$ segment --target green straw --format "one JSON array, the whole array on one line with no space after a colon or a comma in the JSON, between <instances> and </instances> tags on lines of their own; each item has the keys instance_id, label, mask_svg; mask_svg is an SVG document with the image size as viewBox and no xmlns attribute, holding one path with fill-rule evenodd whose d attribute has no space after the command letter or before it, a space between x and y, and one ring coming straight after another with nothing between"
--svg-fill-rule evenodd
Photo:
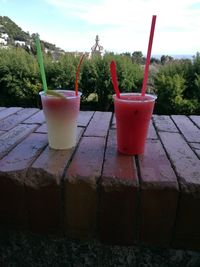
<instances>
[{"instance_id":1,"label":"green straw","mask_svg":"<svg viewBox=\"0 0 200 267\"><path fill-rule=\"evenodd\" d=\"M43 88L46 95L47 90L47 86L45 72L43 61L42 53L41 48L39 37L36 37L35 40L37 51L37 56L40 70L43 86Z\"/></svg>"}]
</instances>

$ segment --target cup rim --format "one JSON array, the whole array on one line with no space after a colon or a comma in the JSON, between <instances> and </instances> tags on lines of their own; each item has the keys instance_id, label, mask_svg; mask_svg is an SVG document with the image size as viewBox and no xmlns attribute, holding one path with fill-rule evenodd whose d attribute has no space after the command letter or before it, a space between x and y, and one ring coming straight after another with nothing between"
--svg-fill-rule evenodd
<instances>
[{"instance_id":1,"label":"cup rim","mask_svg":"<svg viewBox=\"0 0 200 267\"><path fill-rule=\"evenodd\" d=\"M81 96L82 94L82 92L78 91L78 95L77 97L74 90L67 90L55 89L51 91L62 92L71 92L75 94L71 96L69 96L65 99L73 99ZM45 92L44 91L40 91L39 94L42 98L43 95L44 97L53 98L58 98L58 97L51 95L45 95Z\"/></svg>"},{"instance_id":2,"label":"cup rim","mask_svg":"<svg viewBox=\"0 0 200 267\"><path fill-rule=\"evenodd\" d=\"M138 102L136 103L141 102L141 103L148 102L152 102L156 100L157 99L157 95L150 94L146 94L144 95L150 97L147 99L142 99L142 96L141 99L133 100L135 99L127 99L119 98L115 95L117 94L113 94L114 101L115 100L117 99L118 101L129 102ZM133 95L137 96L141 96L141 93L125 92L127 93L120 93L121 96L127 95L128 97L128 95L132 96Z\"/></svg>"}]
</instances>

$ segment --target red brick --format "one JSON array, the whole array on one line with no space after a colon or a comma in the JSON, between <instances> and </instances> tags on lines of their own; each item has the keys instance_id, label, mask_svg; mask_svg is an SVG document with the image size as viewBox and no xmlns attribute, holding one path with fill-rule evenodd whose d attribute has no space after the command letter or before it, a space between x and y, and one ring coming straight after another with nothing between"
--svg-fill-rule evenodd
<instances>
[{"instance_id":1,"label":"red brick","mask_svg":"<svg viewBox=\"0 0 200 267\"><path fill-rule=\"evenodd\" d=\"M107 135L110 124L110 122L112 114L111 112L95 112L95 113L90 122L84 134L84 136L91 136L102 137L106 137Z\"/></svg>"},{"instance_id":2,"label":"red brick","mask_svg":"<svg viewBox=\"0 0 200 267\"><path fill-rule=\"evenodd\" d=\"M185 193L181 194L180 200L179 210L178 210L176 227L175 238L173 244L174 247L179 248L185 248L189 249L200 250L200 232L199 228L200 222L200 217L199 213L200 207L200 200L199 191L198 189L198 193Z\"/></svg>"},{"instance_id":3,"label":"red brick","mask_svg":"<svg viewBox=\"0 0 200 267\"><path fill-rule=\"evenodd\" d=\"M111 123L111 127L112 129L116 129L116 118L114 113L113 115L112 122Z\"/></svg>"},{"instance_id":4,"label":"red brick","mask_svg":"<svg viewBox=\"0 0 200 267\"><path fill-rule=\"evenodd\" d=\"M30 124L43 124L45 121L45 117L43 111L44 110L39 110L41 111L37 110L39 111L24 121L23 122L23 123Z\"/></svg>"},{"instance_id":5,"label":"red brick","mask_svg":"<svg viewBox=\"0 0 200 267\"><path fill-rule=\"evenodd\" d=\"M86 127L89 123L94 113L93 111L80 111L79 113L77 122L78 126Z\"/></svg>"},{"instance_id":6,"label":"red brick","mask_svg":"<svg viewBox=\"0 0 200 267\"><path fill-rule=\"evenodd\" d=\"M61 181L63 174L64 170L68 164L73 152L75 148L67 150L54 150L47 147L28 170L26 182L26 195L28 204L29 216L30 229L35 232L46 233L57 233L61 231L62 226L62 222L61 218L62 214L61 191ZM78 132L77 141L79 140L84 130L78 127Z\"/></svg>"},{"instance_id":7,"label":"red brick","mask_svg":"<svg viewBox=\"0 0 200 267\"><path fill-rule=\"evenodd\" d=\"M136 237L136 209L138 204L137 201L138 181L135 161L134 157L123 155L117 152L116 145L116 130L110 130L106 149L105 158L100 188L100 212L99 216L100 222L100 240L107 243L122 244L130 244Z\"/></svg>"},{"instance_id":8,"label":"red brick","mask_svg":"<svg viewBox=\"0 0 200 267\"><path fill-rule=\"evenodd\" d=\"M181 132L184 136L188 142L200 142L200 130L188 117L181 115L173 115L172 118Z\"/></svg>"},{"instance_id":9,"label":"red brick","mask_svg":"<svg viewBox=\"0 0 200 267\"><path fill-rule=\"evenodd\" d=\"M19 170L25 170L27 166L31 163L40 151L46 144L47 146L47 136L43 134L40 134L32 133L17 146L7 155L1 160L0 170L4 172L15 172Z\"/></svg>"},{"instance_id":10,"label":"red brick","mask_svg":"<svg viewBox=\"0 0 200 267\"><path fill-rule=\"evenodd\" d=\"M189 144L192 149L200 159L200 143L189 143Z\"/></svg>"},{"instance_id":11,"label":"red brick","mask_svg":"<svg viewBox=\"0 0 200 267\"><path fill-rule=\"evenodd\" d=\"M20 124L8 132L6 132L0 136L0 158L1 158L5 155L15 146L21 141L29 134L34 131L37 127L37 125L32 125Z\"/></svg>"},{"instance_id":12,"label":"red brick","mask_svg":"<svg viewBox=\"0 0 200 267\"><path fill-rule=\"evenodd\" d=\"M9 130L16 126L17 125L30 116L38 111L38 109L30 108L27 108L20 110L8 117L2 120L1 119L0 126L0 130Z\"/></svg>"},{"instance_id":13,"label":"red brick","mask_svg":"<svg viewBox=\"0 0 200 267\"><path fill-rule=\"evenodd\" d=\"M175 237L174 244L176 246L186 246L189 248L200 249L200 215L199 211L200 205L200 161L198 158L180 134L176 133L160 133L160 136L167 152L179 178L181 193L179 201L176 225Z\"/></svg>"},{"instance_id":14,"label":"red brick","mask_svg":"<svg viewBox=\"0 0 200 267\"><path fill-rule=\"evenodd\" d=\"M200 159L200 149L195 149L195 152Z\"/></svg>"},{"instance_id":15,"label":"red brick","mask_svg":"<svg viewBox=\"0 0 200 267\"><path fill-rule=\"evenodd\" d=\"M178 132L178 130L176 126L171 119L170 116L162 115L153 115L153 120L155 124L157 130L159 131L174 132Z\"/></svg>"},{"instance_id":16,"label":"red brick","mask_svg":"<svg viewBox=\"0 0 200 267\"><path fill-rule=\"evenodd\" d=\"M18 145L8 154L4 158L0 160L0 221L1 223L18 225L22 226L27 224L27 214L25 194L24 188L24 184L26 180L26 173L28 167L31 163L38 155L43 148L47 143L47 138L45 135L35 134L31 134L22 142Z\"/></svg>"},{"instance_id":17,"label":"red brick","mask_svg":"<svg viewBox=\"0 0 200 267\"><path fill-rule=\"evenodd\" d=\"M65 201L64 199L65 219L65 229L67 234L72 237L87 238L93 236L96 230L97 220L97 183L101 173L103 161L104 149L105 143L105 139L100 137L83 137L81 140L79 145L65 176L64 185Z\"/></svg>"},{"instance_id":18,"label":"red brick","mask_svg":"<svg viewBox=\"0 0 200 267\"><path fill-rule=\"evenodd\" d=\"M11 108L7 108L0 111L0 120L1 120L15 113L20 110L22 110L22 108L18 107L9 107Z\"/></svg>"},{"instance_id":19,"label":"red brick","mask_svg":"<svg viewBox=\"0 0 200 267\"><path fill-rule=\"evenodd\" d=\"M47 124L45 123L43 124L39 127L37 128L35 132L40 133L47 133Z\"/></svg>"},{"instance_id":20,"label":"red brick","mask_svg":"<svg viewBox=\"0 0 200 267\"><path fill-rule=\"evenodd\" d=\"M162 141L175 169L177 173L179 178L179 182L184 192L191 192L196 189L195 184L197 187L200 183L199 177L200 169L199 159L197 157L190 147L180 134L176 133L159 133Z\"/></svg>"},{"instance_id":21,"label":"red brick","mask_svg":"<svg viewBox=\"0 0 200 267\"><path fill-rule=\"evenodd\" d=\"M152 121L151 119L149 126L147 137L147 139L158 139L158 137L154 126L152 122Z\"/></svg>"},{"instance_id":22,"label":"red brick","mask_svg":"<svg viewBox=\"0 0 200 267\"><path fill-rule=\"evenodd\" d=\"M4 134L6 132L4 131L0 131L0 135Z\"/></svg>"},{"instance_id":23,"label":"red brick","mask_svg":"<svg viewBox=\"0 0 200 267\"><path fill-rule=\"evenodd\" d=\"M200 128L200 116L194 115L190 116L189 116L192 121Z\"/></svg>"},{"instance_id":24,"label":"red brick","mask_svg":"<svg viewBox=\"0 0 200 267\"><path fill-rule=\"evenodd\" d=\"M9 179L7 175L3 175L0 171L0 225L10 228L27 228L28 223L27 220L27 211L26 206L24 186L23 185L18 183L16 184L14 180Z\"/></svg>"},{"instance_id":25,"label":"red brick","mask_svg":"<svg viewBox=\"0 0 200 267\"><path fill-rule=\"evenodd\" d=\"M189 143L189 145L193 148L197 150L200 150L200 143Z\"/></svg>"},{"instance_id":26,"label":"red brick","mask_svg":"<svg viewBox=\"0 0 200 267\"><path fill-rule=\"evenodd\" d=\"M159 245L168 245L172 239L173 227L175 222L176 212L178 197L178 184L176 176L173 170L165 152L159 140L148 140L146 144L146 148L145 155L139 157L139 161L141 180L141 192L140 215L139 228L140 226L140 239L142 242Z\"/></svg>"}]
</instances>

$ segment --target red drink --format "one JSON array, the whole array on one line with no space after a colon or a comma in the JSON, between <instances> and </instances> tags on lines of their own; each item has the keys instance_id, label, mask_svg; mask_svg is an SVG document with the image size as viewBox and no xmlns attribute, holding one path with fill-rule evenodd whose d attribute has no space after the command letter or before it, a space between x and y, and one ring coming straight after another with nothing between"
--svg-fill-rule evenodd
<instances>
[{"instance_id":1,"label":"red drink","mask_svg":"<svg viewBox=\"0 0 200 267\"><path fill-rule=\"evenodd\" d=\"M157 96L146 94L143 98L141 94L131 93L122 93L119 98L114 95L114 103L116 120L117 132L117 139L118 151L124 154L132 155L143 154L144 152L145 142L147 135L149 124L152 114L156 97Z\"/></svg>"}]
</instances>

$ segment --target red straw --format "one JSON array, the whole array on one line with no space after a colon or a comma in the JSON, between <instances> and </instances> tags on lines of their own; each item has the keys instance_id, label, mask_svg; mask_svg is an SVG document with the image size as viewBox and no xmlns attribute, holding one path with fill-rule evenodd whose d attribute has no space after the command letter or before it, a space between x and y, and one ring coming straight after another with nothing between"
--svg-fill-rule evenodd
<instances>
[{"instance_id":1,"label":"red straw","mask_svg":"<svg viewBox=\"0 0 200 267\"><path fill-rule=\"evenodd\" d=\"M75 87L75 93L77 97L78 95L78 78L80 70L80 67L82 63L83 59L85 55L84 53L83 55L82 55L77 68L76 72Z\"/></svg>"},{"instance_id":2,"label":"red straw","mask_svg":"<svg viewBox=\"0 0 200 267\"><path fill-rule=\"evenodd\" d=\"M149 40L148 49L147 55L145 68L144 75L143 83L142 88L142 96L145 96L146 88L148 77L149 67L151 55L152 46L154 33L155 26L156 20L156 15L153 15L152 18L151 28Z\"/></svg>"},{"instance_id":3,"label":"red straw","mask_svg":"<svg viewBox=\"0 0 200 267\"><path fill-rule=\"evenodd\" d=\"M111 61L110 66L110 70L113 86L117 97L120 98L120 92L118 86L117 74L116 69L116 65L115 61Z\"/></svg>"}]
</instances>

